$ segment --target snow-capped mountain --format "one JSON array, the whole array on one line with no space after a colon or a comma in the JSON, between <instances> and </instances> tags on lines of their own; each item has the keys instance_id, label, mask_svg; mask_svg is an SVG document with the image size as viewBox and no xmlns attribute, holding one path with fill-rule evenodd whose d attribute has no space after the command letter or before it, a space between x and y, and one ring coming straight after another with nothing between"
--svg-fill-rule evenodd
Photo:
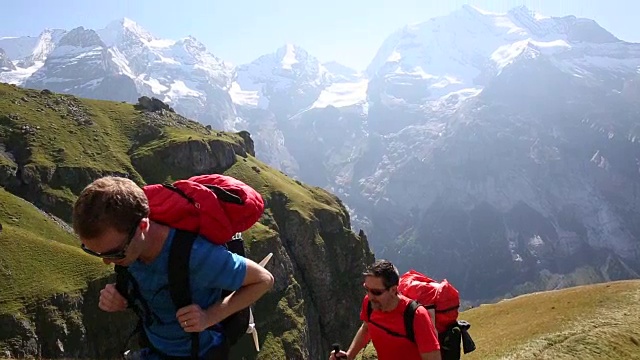
<instances>
[{"instance_id":1,"label":"snow-capped mountain","mask_svg":"<svg viewBox=\"0 0 640 360\"><path fill-rule=\"evenodd\" d=\"M396 261L401 267L430 265L426 272L452 280L471 299L502 294L527 284L536 288L633 276L640 274L640 232L632 220L640 216L638 169L638 115L640 111L640 44L623 42L591 20L567 16L562 18L543 16L521 6L501 15L466 5L451 14L401 28L384 41L368 68L362 73L332 62L324 63L297 45L287 44L246 64L234 67L217 58L192 36L176 40L159 39L128 19L116 21L99 30L76 29L33 38L0 38L0 46L6 53L0 81L69 92L88 97L156 96L184 115L225 130L248 130L254 139L257 156L273 166L314 185L325 187L342 196L356 226L365 228L375 252Z\"/></svg>"},{"instance_id":2,"label":"snow-capped mountain","mask_svg":"<svg viewBox=\"0 0 640 360\"><path fill-rule=\"evenodd\" d=\"M202 84L194 84L195 88L208 83L225 89L229 88L233 73L233 69L218 58L209 53L204 45L194 38L190 36L177 40L158 39L131 20L126 18L112 23L103 29L97 31L103 41L111 48L117 49L127 63L121 65L131 76L136 78L142 86L146 86L153 94L163 94L164 96L161 100L170 102L177 94L179 98L181 85L171 83L172 78L179 79L187 75L197 75L197 80Z\"/></svg>"},{"instance_id":3,"label":"snow-capped mountain","mask_svg":"<svg viewBox=\"0 0 640 360\"><path fill-rule=\"evenodd\" d=\"M143 95L156 97L168 103L184 115L221 128L230 128L237 119L228 93L235 70L208 52L205 46L193 37L171 40L157 38L131 20L126 18L115 21L96 31L81 27L67 32L63 30L46 30L38 37L0 38L0 48L4 48L16 68L0 74L0 81L40 88L48 87L53 90L94 98L133 101Z\"/></svg>"},{"instance_id":4,"label":"snow-capped mountain","mask_svg":"<svg viewBox=\"0 0 640 360\"><path fill-rule=\"evenodd\" d=\"M196 39L190 36L178 40L160 39L154 36L133 21L125 18L108 24L105 28L97 31L105 43L117 54L124 73L135 81L139 94L156 97L172 106L184 115L204 122L227 128L235 119L234 111L226 94L229 89L234 72L231 67L207 51L206 47Z\"/></svg>"},{"instance_id":5,"label":"snow-capped mountain","mask_svg":"<svg viewBox=\"0 0 640 360\"><path fill-rule=\"evenodd\" d=\"M237 68L237 78L233 85L230 93L235 103L239 105L267 109L282 116L289 117L299 112L313 108L322 108L330 105L338 107L349 106L365 102L367 82L363 75L343 65L333 62L322 64L316 58L300 47L292 44L287 44L271 54L264 55L249 64L241 65Z\"/></svg>"},{"instance_id":6,"label":"snow-capped mountain","mask_svg":"<svg viewBox=\"0 0 640 360\"><path fill-rule=\"evenodd\" d=\"M239 66L237 70L237 77L231 90L232 97L237 104L257 107L264 109L288 108L291 103L299 103L299 107L310 105L320 92L328 83L326 71L315 57L311 56L303 49L292 44L287 44L271 54L264 55L249 64Z\"/></svg>"},{"instance_id":7,"label":"snow-capped mountain","mask_svg":"<svg viewBox=\"0 0 640 360\"><path fill-rule=\"evenodd\" d=\"M80 96L120 101L136 101L137 93L132 79L124 75L116 54L105 45L95 31L79 27L64 34L46 57L43 65L24 81L24 86L34 88L47 88L53 91L76 94Z\"/></svg>"},{"instance_id":8,"label":"snow-capped mountain","mask_svg":"<svg viewBox=\"0 0 640 360\"><path fill-rule=\"evenodd\" d=\"M46 59L53 50L56 45L66 32L65 30L57 29L46 29L37 37L32 37L28 36L22 37L0 37L0 46L6 53L7 58L11 60L14 65L11 72L0 74L0 82L15 84L23 84L25 80L43 66Z\"/></svg>"},{"instance_id":9,"label":"snow-capped mountain","mask_svg":"<svg viewBox=\"0 0 640 360\"><path fill-rule=\"evenodd\" d=\"M512 63L519 57L546 56L562 71L574 76L599 81L636 71L640 65L640 46L622 42L591 19L581 19L571 16L559 18L542 16L520 6L504 14L487 12L465 4L462 8L446 16L434 18L422 23L404 27L386 39L366 71L370 78L383 83L381 101L389 102L406 100L402 90L407 84L423 88L422 92L410 99L410 103L418 104L470 97L478 95L490 79L500 74L503 68Z\"/></svg>"}]
</instances>

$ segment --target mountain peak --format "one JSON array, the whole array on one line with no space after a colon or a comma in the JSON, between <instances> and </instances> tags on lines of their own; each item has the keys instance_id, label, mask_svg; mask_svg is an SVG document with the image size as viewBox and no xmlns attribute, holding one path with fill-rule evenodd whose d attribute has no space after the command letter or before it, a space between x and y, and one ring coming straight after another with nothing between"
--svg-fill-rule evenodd
<instances>
[{"instance_id":1,"label":"mountain peak","mask_svg":"<svg viewBox=\"0 0 640 360\"><path fill-rule=\"evenodd\" d=\"M99 35L93 30L85 28L81 26L71 30L63 36L60 40L58 44L60 46L74 46L82 48L92 47L99 46L105 46L101 39Z\"/></svg>"},{"instance_id":2,"label":"mountain peak","mask_svg":"<svg viewBox=\"0 0 640 360\"><path fill-rule=\"evenodd\" d=\"M300 62L300 60L306 60L309 56L307 52L301 47L291 43L287 43L276 50L276 56L281 62L283 69L292 69L293 65Z\"/></svg>"},{"instance_id":3,"label":"mountain peak","mask_svg":"<svg viewBox=\"0 0 640 360\"><path fill-rule=\"evenodd\" d=\"M112 46L118 42L125 38L131 38L131 37L144 40L148 42L154 40L155 38L152 34L138 24L133 20L126 17L125 17L109 22L106 27L97 31L101 38L108 46Z\"/></svg>"},{"instance_id":4,"label":"mountain peak","mask_svg":"<svg viewBox=\"0 0 640 360\"><path fill-rule=\"evenodd\" d=\"M138 24L133 20L129 18L125 17L121 18L122 19L116 20L122 24L122 26L129 28L137 28L138 26Z\"/></svg>"},{"instance_id":5,"label":"mountain peak","mask_svg":"<svg viewBox=\"0 0 640 360\"><path fill-rule=\"evenodd\" d=\"M106 26L108 27L113 26L126 29L135 33L144 34L148 34L148 32L135 21L127 17L123 17L113 21Z\"/></svg>"}]
</instances>

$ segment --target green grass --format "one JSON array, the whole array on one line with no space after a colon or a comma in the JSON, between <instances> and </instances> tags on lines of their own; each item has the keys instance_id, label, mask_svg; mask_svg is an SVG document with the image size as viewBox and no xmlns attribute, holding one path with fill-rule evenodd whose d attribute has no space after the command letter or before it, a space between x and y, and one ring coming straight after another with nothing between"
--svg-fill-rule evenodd
<instances>
[{"instance_id":1,"label":"green grass","mask_svg":"<svg viewBox=\"0 0 640 360\"><path fill-rule=\"evenodd\" d=\"M298 211L306 219L312 219L314 211L322 209L334 212L339 212L339 207L338 200L329 193L323 190L305 185L270 167L253 157L249 156L245 158L238 156L237 161L225 174L231 176L241 179L246 183L260 192L267 201L276 194L284 194L289 201L288 205L290 209Z\"/></svg>"},{"instance_id":2,"label":"green grass","mask_svg":"<svg viewBox=\"0 0 640 360\"><path fill-rule=\"evenodd\" d=\"M90 167L106 171L115 171L126 166L128 162L126 157L127 143L119 125L127 120L131 121L135 114L131 105L82 100L67 95L55 94L45 96L34 90L19 89L5 84L0 84L0 116L6 116L3 125L13 130L31 151L28 162L42 167L61 166L77 166ZM79 123L69 111L75 111L78 119L88 119L92 121L92 125ZM23 129L27 126L35 131L31 133ZM105 157L105 153L111 156Z\"/></svg>"},{"instance_id":3,"label":"green grass","mask_svg":"<svg viewBox=\"0 0 640 360\"><path fill-rule=\"evenodd\" d=\"M20 310L24 304L32 303L55 294L71 292L84 288L88 281L103 276L111 270L98 260L83 253L75 237L59 225L51 218L43 214L29 203L8 193L0 187L0 222L2 226L0 233L0 300L0 314L13 313Z\"/></svg>"},{"instance_id":4,"label":"green grass","mask_svg":"<svg viewBox=\"0 0 640 360\"><path fill-rule=\"evenodd\" d=\"M490 360L494 359L507 360L519 360L538 359L542 360L573 359L595 360L622 359L640 359L640 329L636 323L640 316L640 280L630 280L582 286L519 296L515 298L481 306L462 312L458 318L471 322L470 332L478 349L473 352L462 356L462 360ZM367 359L371 359L373 349L369 348Z\"/></svg>"}]
</instances>

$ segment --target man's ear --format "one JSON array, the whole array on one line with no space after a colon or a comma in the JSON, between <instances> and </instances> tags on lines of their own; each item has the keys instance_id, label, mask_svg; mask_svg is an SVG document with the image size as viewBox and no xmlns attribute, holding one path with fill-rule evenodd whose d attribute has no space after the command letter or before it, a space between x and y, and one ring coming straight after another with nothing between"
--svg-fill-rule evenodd
<instances>
[{"instance_id":1,"label":"man's ear","mask_svg":"<svg viewBox=\"0 0 640 360\"><path fill-rule=\"evenodd\" d=\"M149 229L149 221L150 221L148 217L144 217L140 222L140 227L142 231L145 231Z\"/></svg>"}]
</instances>

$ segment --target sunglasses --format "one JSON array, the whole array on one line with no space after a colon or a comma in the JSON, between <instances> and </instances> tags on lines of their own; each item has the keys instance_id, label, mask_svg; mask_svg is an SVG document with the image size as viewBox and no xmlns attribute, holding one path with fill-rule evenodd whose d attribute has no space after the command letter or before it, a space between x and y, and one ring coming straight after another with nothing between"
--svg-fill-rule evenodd
<instances>
[{"instance_id":1,"label":"sunglasses","mask_svg":"<svg viewBox=\"0 0 640 360\"><path fill-rule=\"evenodd\" d=\"M126 258L126 251L128 247L132 241L135 235L139 225L139 222L136 222L129 232L127 239L121 249L109 251L103 253L99 253L89 249L83 244L81 246L82 250L89 254L100 258L114 260L120 260Z\"/></svg>"},{"instance_id":2,"label":"sunglasses","mask_svg":"<svg viewBox=\"0 0 640 360\"><path fill-rule=\"evenodd\" d=\"M375 296L379 296L383 294L390 289L387 288L383 289L372 289L368 288L364 283L363 285L364 289L370 294Z\"/></svg>"}]
</instances>

